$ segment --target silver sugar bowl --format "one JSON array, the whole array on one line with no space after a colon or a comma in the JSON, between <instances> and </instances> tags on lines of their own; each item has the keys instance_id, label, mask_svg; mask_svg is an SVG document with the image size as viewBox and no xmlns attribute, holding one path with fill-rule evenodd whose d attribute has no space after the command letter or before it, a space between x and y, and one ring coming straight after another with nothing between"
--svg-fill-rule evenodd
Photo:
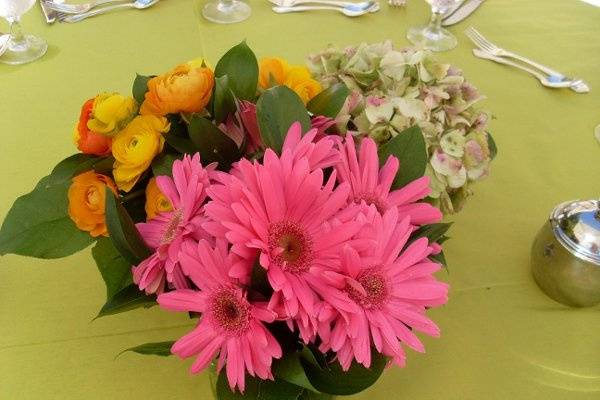
<instances>
[{"instance_id":1,"label":"silver sugar bowl","mask_svg":"<svg viewBox=\"0 0 600 400\"><path fill-rule=\"evenodd\" d=\"M600 304L600 200L588 200L586 201L573 201L560 204L552 212L549 220L541 229L536 237L532 248L531 257L532 272L535 280L539 286L549 297L568 306L585 307Z\"/></svg>"}]
</instances>

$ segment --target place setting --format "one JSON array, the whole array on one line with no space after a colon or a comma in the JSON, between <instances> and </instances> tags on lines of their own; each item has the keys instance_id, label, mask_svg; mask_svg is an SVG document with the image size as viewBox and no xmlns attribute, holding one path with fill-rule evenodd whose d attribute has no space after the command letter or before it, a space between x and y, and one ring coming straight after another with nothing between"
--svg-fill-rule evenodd
<instances>
[{"instance_id":1,"label":"place setting","mask_svg":"<svg viewBox=\"0 0 600 400\"><path fill-rule=\"evenodd\" d=\"M600 117L591 115L598 82L587 59L575 60L552 49L568 49L568 37L548 47L539 24L513 37L509 18L520 7L489 0L260 0L173 1L147 0L37 0L0 0L0 16L8 22L8 32L0 34L0 55L7 100L1 106L0 130L12 135L0 164L7 190L0 219L0 281L8 282L0 326L12 326L0 345L10 366L26 354L32 366L2 370L9 398L37 398L64 385L63 398L110 398L126 392L133 399L307 400L415 398L490 399L544 400L568 393L600 393L595 355L600 299L600 211L599 172ZM43 63L48 43L62 40L74 47ZM583 18L594 6L578 3L571 8ZM41 373L45 385L22 385ZM549 0L554 17L564 5ZM72 34L85 31L85 48ZM188 26L207 28L184 36ZM112 33L116 20L130 22ZM565 32L584 27L565 23ZM453 367L457 376L441 379ZM291 29L306 20L307 29ZM590 41L585 54L595 54Z\"/></svg>"}]
</instances>

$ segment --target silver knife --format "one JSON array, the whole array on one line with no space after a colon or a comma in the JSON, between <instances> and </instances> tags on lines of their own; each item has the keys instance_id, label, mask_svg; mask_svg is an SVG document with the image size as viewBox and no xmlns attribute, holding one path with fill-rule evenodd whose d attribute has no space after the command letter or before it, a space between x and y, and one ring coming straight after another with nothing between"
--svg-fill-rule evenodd
<instances>
[{"instance_id":1,"label":"silver knife","mask_svg":"<svg viewBox=\"0 0 600 400\"><path fill-rule=\"evenodd\" d=\"M453 25L465 19L473 13L485 0L468 0L457 10L448 17L443 20L442 23L443 26L448 26Z\"/></svg>"},{"instance_id":2,"label":"silver knife","mask_svg":"<svg viewBox=\"0 0 600 400\"><path fill-rule=\"evenodd\" d=\"M57 15L57 11L53 10L48 4L49 0L40 0L39 3L43 14L47 23L48 24L52 24L56 21ZM63 3L63 0L56 0L55 3Z\"/></svg>"}]
</instances>

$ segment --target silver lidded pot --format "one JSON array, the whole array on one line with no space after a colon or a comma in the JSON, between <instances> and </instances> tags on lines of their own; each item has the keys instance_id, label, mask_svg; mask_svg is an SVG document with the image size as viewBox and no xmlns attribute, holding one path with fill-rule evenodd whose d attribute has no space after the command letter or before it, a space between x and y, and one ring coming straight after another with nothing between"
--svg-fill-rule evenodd
<instances>
[{"instance_id":1,"label":"silver lidded pot","mask_svg":"<svg viewBox=\"0 0 600 400\"><path fill-rule=\"evenodd\" d=\"M546 294L553 299L568 306L585 307L600 304L600 200L588 200L586 201L573 201L560 204L552 212L549 220L542 228L535 239L532 249L531 258L532 270L535 281Z\"/></svg>"}]
</instances>

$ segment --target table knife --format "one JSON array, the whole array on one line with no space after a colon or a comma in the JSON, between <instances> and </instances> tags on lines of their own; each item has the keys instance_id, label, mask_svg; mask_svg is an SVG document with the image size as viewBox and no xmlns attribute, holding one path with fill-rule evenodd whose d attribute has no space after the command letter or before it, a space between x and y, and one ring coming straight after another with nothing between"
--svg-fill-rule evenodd
<instances>
[{"instance_id":1,"label":"table knife","mask_svg":"<svg viewBox=\"0 0 600 400\"><path fill-rule=\"evenodd\" d=\"M53 24L56 20L57 16L57 12L49 7L48 3L47 5L48 0L40 0L39 3L47 24ZM55 1L58 3L62 3L62 1Z\"/></svg>"},{"instance_id":2,"label":"table knife","mask_svg":"<svg viewBox=\"0 0 600 400\"><path fill-rule=\"evenodd\" d=\"M448 26L453 25L460 22L465 19L473 13L485 0L468 0L457 10L448 17L442 20L442 26Z\"/></svg>"}]
</instances>

